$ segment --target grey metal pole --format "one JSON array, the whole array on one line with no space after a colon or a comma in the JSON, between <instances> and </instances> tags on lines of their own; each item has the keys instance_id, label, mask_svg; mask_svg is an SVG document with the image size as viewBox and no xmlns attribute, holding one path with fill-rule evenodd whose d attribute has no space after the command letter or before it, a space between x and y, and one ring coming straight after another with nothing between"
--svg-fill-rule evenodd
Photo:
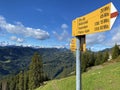
<instances>
[{"instance_id":1,"label":"grey metal pole","mask_svg":"<svg viewBox=\"0 0 120 90\"><path fill-rule=\"evenodd\" d=\"M81 87L81 68L80 55L80 37L76 37L76 44L77 42L76 47L77 45L76 50L76 90L82 90Z\"/></svg>"}]
</instances>

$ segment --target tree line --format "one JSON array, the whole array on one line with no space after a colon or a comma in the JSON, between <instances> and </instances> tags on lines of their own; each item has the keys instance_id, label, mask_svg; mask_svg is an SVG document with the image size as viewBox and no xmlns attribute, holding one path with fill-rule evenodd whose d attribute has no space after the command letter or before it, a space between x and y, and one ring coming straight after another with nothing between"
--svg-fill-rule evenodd
<instances>
[{"instance_id":1,"label":"tree line","mask_svg":"<svg viewBox=\"0 0 120 90\"><path fill-rule=\"evenodd\" d=\"M46 74L45 74L43 70L42 57L37 53L35 53L32 58L32 60L29 66L29 69L25 71L20 71L19 74L18 74L14 76L10 76L7 78L0 81L0 90L34 90L36 88L41 86L42 84L43 86L43 82L48 80L48 78Z\"/></svg>"},{"instance_id":2,"label":"tree line","mask_svg":"<svg viewBox=\"0 0 120 90\"><path fill-rule=\"evenodd\" d=\"M81 63L82 72L85 72L86 71L88 67L93 67L91 66L99 65L107 61L109 57L109 55L107 51L105 52L99 52L95 53L95 52L88 51L83 53L82 52L81 58L82 62L81 60L82 65Z\"/></svg>"},{"instance_id":3,"label":"tree line","mask_svg":"<svg viewBox=\"0 0 120 90\"><path fill-rule=\"evenodd\" d=\"M93 52L90 50L85 51L87 52L82 52L81 57L81 61L82 65L81 63L82 72L85 72L87 69L89 67L98 65L103 64L103 63L108 61L110 54L112 57L112 59L116 59L120 54L120 50L117 44L114 44L116 45L112 48L111 52L105 51L104 52L100 51L96 53L97 52Z\"/></svg>"}]
</instances>

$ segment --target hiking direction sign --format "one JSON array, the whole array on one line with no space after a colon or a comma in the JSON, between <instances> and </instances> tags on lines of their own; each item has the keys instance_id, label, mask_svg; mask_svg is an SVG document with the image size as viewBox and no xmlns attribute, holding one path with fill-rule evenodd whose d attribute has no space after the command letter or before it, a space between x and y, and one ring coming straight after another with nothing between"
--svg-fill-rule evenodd
<instances>
[{"instance_id":1,"label":"hiking direction sign","mask_svg":"<svg viewBox=\"0 0 120 90\"><path fill-rule=\"evenodd\" d=\"M76 38L72 38L71 40L70 47L71 51L74 51L72 52L76 51Z\"/></svg>"},{"instance_id":2,"label":"hiking direction sign","mask_svg":"<svg viewBox=\"0 0 120 90\"><path fill-rule=\"evenodd\" d=\"M89 34L100 32L106 31L111 29L112 26L115 20L118 15L118 11L117 10L113 4L112 2L108 4L88 14L81 17L79 17L72 21L72 36L77 36Z\"/></svg>"},{"instance_id":3,"label":"hiking direction sign","mask_svg":"<svg viewBox=\"0 0 120 90\"><path fill-rule=\"evenodd\" d=\"M85 35L82 35L80 38L80 44L81 42L80 46L80 50L84 52L86 51L86 39ZM77 51L76 50L76 38L75 37L71 39L70 46L70 50L73 52Z\"/></svg>"},{"instance_id":4,"label":"hiking direction sign","mask_svg":"<svg viewBox=\"0 0 120 90\"><path fill-rule=\"evenodd\" d=\"M81 61L80 59L81 55L81 51L86 51L86 34L91 34L99 32L103 32L111 29L118 15L118 11L117 10L113 4L112 2L110 3L109 3L102 7L88 14L81 17L79 17L73 20L72 23L72 36L76 37L72 39L71 42L70 47L72 51L76 51L76 90L82 90L81 83ZM77 40L74 40L75 39Z\"/></svg>"}]
</instances>

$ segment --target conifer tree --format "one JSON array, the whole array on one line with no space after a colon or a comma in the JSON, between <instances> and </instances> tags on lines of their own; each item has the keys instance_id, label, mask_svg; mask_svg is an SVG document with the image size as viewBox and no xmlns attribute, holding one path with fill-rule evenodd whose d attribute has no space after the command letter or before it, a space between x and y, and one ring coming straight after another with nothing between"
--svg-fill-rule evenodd
<instances>
[{"instance_id":1,"label":"conifer tree","mask_svg":"<svg viewBox=\"0 0 120 90\"><path fill-rule=\"evenodd\" d=\"M98 65L103 63L103 57L102 52L98 52L97 55L95 62L95 65Z\"/></svg>"},{"instance_id":2,"label":"conifer tree","mask_svg":"<svg viewBox=\"0 0 120 90\"><path fill-rule=\"evenodd\" d=\"M114 48L113 46L112 58L114 59L118 57L120 53L120 52L119 48L117 44L115 44Z\"/></svg>"},{"instance_id":3,"label":"conifer tree","mask_svg":"<svg viewBox=\"0 0 120 90\"><path fill-rule=\"evenodd\" d=\"M15 90L19 90L19 75L18 73L15 77L16 86L15 84Z\"/></svg>"},{"instance_id":4,"label":"conifer tree","mask_svg":"<svg viewBox=\"0 0 120 90\"><path fill-rule=\"evenodd\" d=\"M28 76L28 72L25 72L24 75L24 90L28 90L28 84L29 80Z\"/></svg>"},{"instance_id":5,"label":"conifer tree","mask_svg":"<svg viewBox=\"0 0 120 90\"><path fill-rule=\"evenodd\" d=\"M108 51L104 52L103 58L103 62L104 62L108 61L109 57Z\"/></svg>"},{"instance_id":6,"label":"conifer tree","mask_svg":"<svg viewBox=\"0 0 120 90\"><path fill-rule=\"evenodd\" d=\"M24 90L24 76L22 75L24 75L22 71L19 73L19 82L18 86L19 90Z\"/></svg>"},{"instance_id":7,"label":"conifer tree","mask_svg":"<svg viewBox=\"0 0 120 90\"><path fill-rule=\"evenodd\" d=\"M88 54L88 60L87 67L95 66L94 65L95 62L94 53L89 51Z\"/></svg>"},{"instance_id":8,"label":"conifer tree","mask_svg":"<svg viewBox=\"0 0 120 90\"><path fill-rule=\"evenodd\" d=\"M8 79L7 78L6 89L6 90L10 90L10 84ZM0 90L1 90L1 89L0 88Z\"/></svg>"},{"instance_id":9,"label":"conifer tree","mask_svg":"<svg viewBox=\"0 0 120 90\"><path fill-rule=\"evenodd\" d=\"M2 82L0 82L0 90L2 90Z\"/></svg>"},{"instance_id":10,"label":"conifer tree","mask_svg":"<svg viewBox=\"0 0 120 90\"><path fill-rule=\"evenodd\" d=\"M82 62L81 66L82 72L86 71L87 66L89 58L88 56L88 52L84 52L82 53L81 54L81 64Z\"/></svg>"},{"instance_id":11,"label":"conifer tree","mask_svg":"<svg viewBox=\"0 0 120 90\"><path fill-rule=\"evenodd\" d=\"M32 58L32 62L30 63L29 70L29 89L31 90L35 89L35 88L40 86L42 84L43 80L43 70L42 57L37 53L36 52Z\"/></svg>"},{"instance_id":12,"label":"conifer tree","mask_svg":"<svg viewBox=\"0 0 120 90\"><path fill-rule=\"evenodd\" d=\"M9 88L11 90L15 90L16 85L15 87L16 84L15 79L13 76L10 78L9 85L10 83Z\"/></svg>"}]
</instances>

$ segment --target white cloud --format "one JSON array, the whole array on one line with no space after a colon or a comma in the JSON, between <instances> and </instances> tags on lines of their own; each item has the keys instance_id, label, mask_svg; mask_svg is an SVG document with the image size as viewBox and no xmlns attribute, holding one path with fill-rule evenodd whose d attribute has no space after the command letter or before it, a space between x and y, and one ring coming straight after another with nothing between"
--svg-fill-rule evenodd
<instances>
[{"instance_id":1,"label":"white cloud","mask_svg":"<svg viewBox=\"0 0 120 90\"><path fill-rule=\"evenodd\" d=\"M106 33L104 32L100 32L102 33L98 33L86 35L86 41L87 45L86 43L88 49L91 49L93 51L97 51L105 49L107 47L106 43L107 41L106 40L107 36L106 38Z\"/></svg>"},{"instance_id":2,"label":"white cloud","mask_svg":"<svg viewBox=\"0 0 120 90\"><path fill-rule=\"evenodd\" d=\"M115 34L116 35L112 37L112 41L119 42L120 42L120 37L119 39L120 35L120 32L119 32Z\"/></svg>"},{"instance_id":3,"label":"white cloud","mask_svg":"<svg viewBox=\"0 0 120 90\"><path fill-rule=\"evenodd\" d=\"M0 44L0 46L8 46L9 44L9 42L5 41L1 41Z\"/></svg>"},{"instance_id":4,"label":"white cloud","mask_svg":"<svg viewBox=\"0 0 120 90\"><path fill-rule=\"evenodd\" d=\"M56 46L58 45L54 46L51 48L56 48L60 49L61 48L65 48L65 46L60 45Z\"/></svg>"},{"instance_id":5,"label":"white cloud","mask_svg":"<svg viewBox=\"0 0 120 90\"><path fill-rule=\"evenodd\" d=\"M11 35L10 40L20 43L23 43L24 41L24 39L16 37L17 36L12 36Z\"/></svg>"},{"instance_id":6,"label":"white cloud","mask_svg":"<svg viewBox=\"0 0 120 90\"><path fill-rule=\"evenodd\" d=\"M18 37L17 42L22 43L24 42L24 39L20 38L19 39Z\"/></svg>"},{"instance_id":7,"label":"white cloud","mask_svg":"<svg viewBox=\"0 0 120 90\"><path fill-rule=\"evenodd\" d=\"M64 31L60 34L59 34L55 31L53 31L53 33L58 40L61 41L68 41L69 39L69 35L67 31L66 30L62 30Z\"/></svg>"},{"instance_id":8,"label":"white cloud","mask_svg":"<svg viewBox=\"0 0 120 90\"><path fill-rule=\"evenodd\" d=\"M62 24L61 27L63 30L67 29L68 27L68 25L66 24Z\"/></svg>"},{"instance_id":9,"label":"white cloud","mask_svg":"<svg viewBox=\"0 0 120 90\"><path fill-rule=\"evenodd\" d=\"M10 39L14 41L18 39L17 38L16 36L11 36Z\"/></svg>"},{"instance_id":10,"label":"white cloud","mask_svg":"<svg viewBox=\"0 0 120 90\"><path fill-rule=\"evenodd\" d=\"M110 40L114 43L116 43L120 44L120 26L119 26L115 28L111 31L112 36L112 40Z\"/></svg>"},{"instance_id":11,"label":"white cloud","mask_svg":"<svg viewBox=\"0 0 120 90\"><path fill-rule=\"evenodd\" d=\"M86 37L87 43L89 45L100 44L104 42L106 37L105 34L106 33L101 32L103 33L99 33L87 35L87 39Z\"/></svg>"},{"instance_id":12,"label":"white cloud","mask_svg":"<svg viewBox=\"0 0 120 90\"><path fill-rule=\"evenodd\" d=\"M0 16L0 28L5 30L10 33L16 34L20 34L25 36L28 37L32 37L39 40L44 40L49 38L49 33L43 30L39 29L37 29L29 27L25 27L22 23L18 22L17 23L16 25L8 23L9 22L6 22L5 18L2 16Z\"/></svg>"},{"instance_id":13,"label":"white cloud","mask_svg":"<svg viewBox=\"0 0 120 90\"><path fill-rule=\"evenodd\" d=\"M38 8L37 7L36 11L42 12L43 10L44 9Z\"/></svg>"},{"instance_id":14,"label":"white cloud","mask_svg":"<svg viewBox=\"0 0 120 90\"><path fill-rule=\"evenodd\" d=\"M62 24L61 27L62 33L61 34L56 32L57 31L53 31L54 36L60 41L70 41L70 36L66 29L68 28L67 24Z\"/></svg>"}]
</instances>

